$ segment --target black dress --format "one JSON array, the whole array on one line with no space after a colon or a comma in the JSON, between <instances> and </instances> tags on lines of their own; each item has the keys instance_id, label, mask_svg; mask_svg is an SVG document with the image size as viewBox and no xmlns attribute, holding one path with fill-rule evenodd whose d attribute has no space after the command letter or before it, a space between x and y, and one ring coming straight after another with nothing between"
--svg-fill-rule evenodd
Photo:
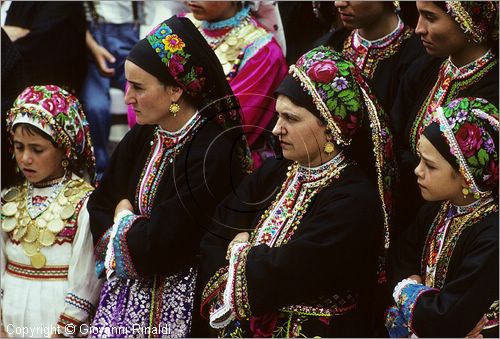
<instances>
[{"instance_id":1,"label":"black dress","mask_svg":"<svg viewBox=\"0 0 500 339\"><path fill-rule=\"evenodd\" d=\"M246 287L252 318L233 321L220 333L224 336L268 336L272 333L278 337L298 335L328 337L371 336L373 329L371 320L372 296L376 282L377 256L381 247L383 228L383 216L379 198L375 187L357 165L349 165L341 172L340 176L318 192L304 211L292 217L296 227L295 231L286 231L288 241L270 247L264 243L251 247L247 254L245 267ZM214 301L214 297L224 289L219 274L229 265L225 257L229 241L240 231L251 231L258 225L263 213L275 199L287 175L287 167L292 163L269 158L259 170L244 180L235 194L231 194L217 209L215 219L201 243L202 263L202 279L204 283L210 279L202 297L202 312L207 310ZM281 230L280 237L285 234Z\"/></svg>"},{"instance_id":2,"label":"black dress","mask_svg":"<svg viewBox=\"0 0 500 339\"><path fill-rule=\"evenodd\" d=\"M412 328L419 337L463 337L472 330L485 313L490 313L490 326L496 321L497 325L484 330L482 334L486 337L498 337L499 260L498 254L499 244L499 219L497 197L495 202L489 204L491 210L487 213L483 212L481 216L465 227L455 227L449 226L441 255L437 265L436 274L431 287L437 289L421 294L414 306ZM441 209L441 203L428 203L422 207L413 226L404 233L404 243L400 248L395 267L395 283L413 274L420 274L425 282L426 266L429 262L429 253L433 252L430 244L435 238L433 232L436 228L434 222ZM460 213L454 219L467 218L470 213ZM456 235L455 239L451 240L452 233ZM489 307L496 301L496 307Z\"/></svg>"}]
</instances>

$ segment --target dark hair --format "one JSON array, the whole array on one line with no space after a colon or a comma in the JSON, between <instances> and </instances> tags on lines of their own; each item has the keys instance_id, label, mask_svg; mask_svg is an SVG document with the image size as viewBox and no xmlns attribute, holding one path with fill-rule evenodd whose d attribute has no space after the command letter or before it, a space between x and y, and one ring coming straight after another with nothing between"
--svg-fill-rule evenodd
<instances>
[{"instance_id":1,"label":"dark hair","mask_svg":"<svg viewBox=\"0 0 500 339\"><path fill-rule=\"evenodd\" d=\"M21 127L23 132L25 132L29 135L31 136L38 135L47 140L51 142L54 147L58 148L58 146L52 138L52 137L45 132L39 128L33 125L26 123L18 123L13 126L12 132L14 133L17 129L19 127Z\"/></svg>"}]
</instances>

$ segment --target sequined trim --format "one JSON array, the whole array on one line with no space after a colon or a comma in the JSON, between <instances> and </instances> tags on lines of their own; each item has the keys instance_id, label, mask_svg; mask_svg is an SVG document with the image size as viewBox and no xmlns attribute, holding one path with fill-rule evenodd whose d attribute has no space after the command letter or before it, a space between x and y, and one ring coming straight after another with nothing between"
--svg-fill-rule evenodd
<instances>
[{"instance_id":1,"label":"sequined trim","mask_svg":"<svg viewBox=\"0 0 500 339\"><path fill-rule=\"evenodd\" d=\"M376 41L378 42L367 47L364 43L363 38L359 36L357 30L353 30L344 42L343 49L343 55L348 59L355 63L363 72L368 78L372 78L380 61L390 58L400 50L404 41L410 38L413 34L414 30L408 26L405 26L401 20L396 30L382 39Z\"/></svg>"},{"instance_id":2,"label":"sequined trim","mask_svg":"<svg viewBox=\"0 0 500 339\"><path fill-rule=\"evenodd\" d=\"M445 60L440 68L437 81L424 102L417 114L410 131L409 141L411 150L416 154L416 149L421 135L424 129L430 121L431 113L439 107L444 105L456 98L459 92L480 81L494 66L498 64L498 60L491 51L489 51L480 58L458 69L453 65L449 59Z\"/></svg>"},{"instance_id":3,"label":"sequined trim","mask_svg":"<svg viewBox=\"0 0 500 339\"><path fill-rule=\"evenodd\" d=\"M499 325L499 300L495 300L489 308L488 312L486 314L488 321L484 328L485 329L491 328L495 327Z\"/></svg>"},{"instance_id":4,"label":"sequined trim","mask_svg":"<svg viewBox=\"0 0 500 339\"><path fill-rule=\"evenodd\" d=\"M248 319L252 315L249 302L247 286L246 271L247 257L250 247L248 246L243 249L239 252L238 259L236 265L235 275L234 294L233 298L234 302L234 308L237 319Z\"/></svg>"},{"instance_id":5,"label":"sequined trim","mask_svg":"<svg viewBox=\"0 0 500 339\"><path fill-rule=\"evenodd\" d=\"M341 315L352 311L356 309L358 305L356 297L353 294L349 293L344 296L341 296L337 294L331 297L327 307L320 305L315 306L313 305L294 305L285 307L278 309L282 312L289 313L293 313L302 315L328 317L337 315Z\"/></svg>"},{"instance_id":6,"label":"sequined trim","mask_svg":"<svg viewBox=\"0 0 500 339\"><path fill-rule=\"evenodd\" d=\"M6 267L6 272L14 276L19 277L24 279L35 280L68 280L68 272L69 266L65 265L61 266L45 266L39 269L35 269L30 265L26 265L19 263L8 261Z\"/></svg>"},{"instance_id":7,"label":"sequined trim","mask_svg":"<svg viewBox=\"0 0 500 339\"><path fill-rule=\"evenodd\" d=\"M116 233L113 239L113 247L115 263L115 271L117 276L121 278L132 279L139 277L133 263L128 246L126 237L128 232L137 220L144 217L132 214L129 214L120 219L118 224Z\"/></svg>"}]
</instances>

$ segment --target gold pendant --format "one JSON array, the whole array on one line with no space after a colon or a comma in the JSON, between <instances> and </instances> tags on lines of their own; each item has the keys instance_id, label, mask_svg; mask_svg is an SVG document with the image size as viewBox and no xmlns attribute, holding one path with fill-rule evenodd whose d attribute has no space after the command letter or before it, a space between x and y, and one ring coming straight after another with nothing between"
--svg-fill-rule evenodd
<instances>
[{"instance_id":1,"label":"gold pendant","mask_svg":"<svg viewBox=\"0 0 500 339\"><path fill-rule=\"evenodd\" d=\"M13 235L13 239L16 241L18 241L23 238L27 231L27 227L26 226L22 226L14 230Z\"/></svg>"},{"instance_id":2,"label":"gold pendant","mask_svg":"<svg viewBox=\"0 0 500 339\"><path fill-rule=\"evenodd\" d=\"M39 269L45 266L46 261L46 257L42 253L38 253L30 257L30 259L31 263L34 268Z\"/></svg>"},{"instance_id":3,"label":"gold pendant","mask_svg":"<svg viewBox=\"0 0 500 339\"><path fill-rule=\"evenodd\" d=\"M29 224L27 227L27 231L26 234L23 239L25 242L32 243L36 240L37 240L39 232L37 227L33 224Z\"/></svg>"},{"instance_id":4,"label":"gold pendant","mask_svg":"<svg viewBox=\"0 0 500 339\"><path fill-rule=\"evenodd\" d=\"M9 202L2 206L2 214L7 217L15 215L17 211L18 205L17 203L13 202Z\"/></svg>"},{"instance_id":5,"label":"gold pendant","mask_svg":"<svg viewBox=\"0 0 500 339\"><path fill-rule=\"evenodd\" d=\"M55 235L47 229L45 229L41 231L40 230L39 241L43 246L47 247L52 245L55 241Z\"/></svg>"},{"instance_id":6,"label":"gold pendant","mask_svg":"<svg viewBox=\"0 0 500 339\"><path fill-rule=\"evenodd\" d=\"M64 227L65 226L63 221L59 219L54 219L47 224L47 229L52 232L58 234Z\"/></svg>"},{"instance_id":7,"label":"gold pendant","mask_svg":"<svg viewBox=\"0 0 500 339\"><path fill-rule=\"evenodd\" d=\"M11 232L16 227L17 223L17 219L15 218L9 217L11 218L6 218L6 219L2 221L2 230L6 232Z\"/></svg>"},{"instance_id":8,"label":"gold pendant","mask_svg":"<svg viewBox=\"0 0 500 339\"><path fill-rule=\"evenodd\" d=\"M34 242L33 243L23 242L22 245L24 251L27 256L30 257L34 255L39 251L39 247L38 243Z\"/></svg>"},{"instance_id":9,"label":"gold pendant","mask_svg":"<svg viewBox=\"0 0 500 339\"><path fill-rule=\"evenodd\" d=\"M3 198L5 201L9 202L15 200L18 196L20 192L20 190L16 187L12 187L4 193Z\"/></svg>"},{"instance_id":10,"label":"gold pendant","mask_svg":"<svg viewBox=\"0 0 500 339\"><path fill-rule=\"evenodd\" d=\"M64 220L69 219L75 212L75 208L74 210L73 206L67 205L69 206L65 206L59 213L60 217Z\"/></svg>"}]
</instances>

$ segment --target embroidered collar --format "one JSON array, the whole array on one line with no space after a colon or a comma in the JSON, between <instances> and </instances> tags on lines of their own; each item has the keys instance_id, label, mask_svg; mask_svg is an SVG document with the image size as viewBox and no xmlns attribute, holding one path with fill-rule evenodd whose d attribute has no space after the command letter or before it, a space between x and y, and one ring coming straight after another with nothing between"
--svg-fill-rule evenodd
<instances>
[{"instance_id":1,"label":"embroidered collar","mask_svg":"<svg viewBox=\"0 0 500 339\"><path fill-rule=\"evenodd\" d=\"M241 10L237 12L234 16L228 19L216 22L211 23L207 21L202 21L201 27L205 30L211 31L214 30L218 30L228 28L233 28L237 26L244 20L249 16L250 11L249 7L244 6Z\"/></svg>"},{"instance_id":2,"label":"embroidered collar","mask_svg":"<svg viewBox=\"0 0 500 339\"><path fill-rule=\"evenodd\" d=\"M404 24L398 15L398 23L395 29L390 33L386 35L381 38L371 41L364 38L360 35L358 29L355 30L353 36L353 43L355 48L358 49L361 45L367 49L374 48L380 48L385 47L389 45L403 32L404 28Z\"/></svg>"},{"instance_id":3,"label":"embroidered collar","mask_svg":"<svg viewBox=\"0 0 500 339\"><path fill-rule=\"evenodd\" d=\"M484 55L477 59L463 66L459 67L453 64L450 58L448 58L448 63L446 71L446 74L454 78L463 77L467 77L473 74L479 70L496 56L493 53L490 48Z\"/></svg>"},{"instance_id":4,"label":"embroidered collar","mask_svg":"<svg viewBox=\"0 0 500 339\"><path fill-rule=\"evenodd\" d=\"M480 207L485 205L493 201L493 198L490 196L482 198L481 198L468 205L463 206L459 206L451 204L450 205L450 209L447 218L454 217L455 217L459 215L463 215L468 214L474 211Z\"/></svg>"},{"instance_id":5,"label":"embroidered collar","mask_svg":"<svg viewBox=\"0 0 500 339\"><path fill-rule=\"evenodd\" d=\"M157 130L157 134L160 138L161 137L170 139L174 141L174 144L185 137L187 135L188 135L191 130L201 117L201 116L198 111L178 130L173 132L165 130L159 126L158 126Z\"/></svg>"},{"instance_id":6,"label":"embroidered collar","mask_svg":"<svg viewBox=\"0 0 500 339\"><path fill-rule=\"evenodd\" d=\"M298 168L297 175L298 179L304 182L316 181L330 174L334 170L340 166L345 159L345 155L341 150L334 158L323 164L319 166L315 167L308 167L300 165Z\"/></svg>"}]
</instances>

